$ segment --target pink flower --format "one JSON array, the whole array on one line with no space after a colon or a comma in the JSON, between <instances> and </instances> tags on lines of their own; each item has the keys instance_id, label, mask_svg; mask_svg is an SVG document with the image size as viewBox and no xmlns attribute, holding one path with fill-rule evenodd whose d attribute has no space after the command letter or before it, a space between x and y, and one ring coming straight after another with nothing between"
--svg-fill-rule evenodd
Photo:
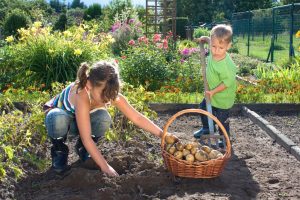
<instances>
[{"instance_id":1,"label":"pink flower","mask_svg":"<svg viewBox=\"0 0 300 200\"><path fill-rule=\"evenodd\" d=\"M154 34L153 38L153 42L156 43L160 41L161 39L161 35L159 34Z\"/></svg>"},{"instance_id":2,"label":"pink flower","mask_svg":"<svg viewBox=\"0 0 300 200\"><path fill-rule=\"evenodd\" d=\"M135 45L135 41L131 39L131 40L127 43L131 46Z\"/></svg>"},{"instance_id":3,"label":"pink flower","mask_svg":"<svg viewBox=\"0 0 300 200\"><path fill-rule=\"evenodd\" d=\"M112 27L112 32L114 32L120 28L121 24L120 22L116 22Z\"/></svg>"},{"instance_id":4,"label":"pink flower","mask_svg":"<svg viewBox=\"0 0 300 200\"><path fill-rule=\"evenodd\" d=\"M168 49L168 43L167 39L163 39L163 47L164 49Z\"/></svg>"},{"instance_id":5,"label":"pink flower","mask_svg":"<svg viewBox=\"0 0 300 200\"><path fill-rule=\"evenodd\" d=\"M149 42L148 38L145 36L141 36L143 37L138 38L138 41L139 43L143 43L148 44Z\"/></svg>"}]
</instances>

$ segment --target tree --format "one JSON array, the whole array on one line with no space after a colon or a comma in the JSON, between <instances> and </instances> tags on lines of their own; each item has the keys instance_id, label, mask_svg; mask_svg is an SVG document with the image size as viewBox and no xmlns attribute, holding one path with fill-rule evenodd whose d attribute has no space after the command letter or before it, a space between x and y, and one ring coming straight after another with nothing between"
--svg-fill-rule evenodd
<instances>
[{"instance_id":1,"label":"tree","mask_svg":"<svg viewBox=\"0 0 300 200\"><path fill-rule=\"evenodd\" d=\"M245 0L232 0L235 9L233 10L236 12L243 12L253 10L260 9L271 8L272 6L272 0L257 0L253 1Z\"/></svg>"},{"instance_id":2,"label":"tree","mask_svg":"<svg viewBox=\"0 0 300 200\"><path fill-rule=\"evenodd\" d=\"M64 31L66 29L67 23L67 17L65 13L62 13L59 17L58 21L54 24L54 30L59 30Z\"/></svg>"},{"instance_id":3,"label":"tree","mask_svg":"<svg viewBox=\"0 0 300 200\"><path fill-rule=\"evenodd\" d=\"M79 0L73 0L72 5L71 3L71 8L84 8L85 7L84 3Z\"/></svg>"},{"instance_id":4,"label":"tree","mask_svg":"<svg viewBox=\"0 0 300 200\"><path fill-rule=\"evenodd\" d=\"M90 20L95 19L100 17L102 13L102 9L100 4L95 3L95 4L92 5L87 8L84 13L84 17L82 17L86 20Z\"/></svg>"}]
</instances>

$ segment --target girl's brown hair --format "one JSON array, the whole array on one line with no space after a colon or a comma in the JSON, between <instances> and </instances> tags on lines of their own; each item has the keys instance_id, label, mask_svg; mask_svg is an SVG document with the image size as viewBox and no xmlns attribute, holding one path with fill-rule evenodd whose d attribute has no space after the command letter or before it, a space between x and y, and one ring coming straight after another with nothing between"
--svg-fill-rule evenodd
<instances>
[{"instance_id":1,"label":"girl's brown hair","mask_svg":"<svg viewBox=\"0 0 300 200\"><path fill-rule=\"evenodd\" d=\"M77 80L78 88L76 89L83 89L85 86L88 80L91 82L92 86L99 86L104 83L106 82L106 85L102 92L102 96L101 96L104 103L106 103L110 101L111 100L115 100L120 90L120 85L119 74L117 68L117 66L113 63L105 61L101 61L94 63L90 69L87 63L82 63L77 73Z\"/></svg>"}]
</instances>

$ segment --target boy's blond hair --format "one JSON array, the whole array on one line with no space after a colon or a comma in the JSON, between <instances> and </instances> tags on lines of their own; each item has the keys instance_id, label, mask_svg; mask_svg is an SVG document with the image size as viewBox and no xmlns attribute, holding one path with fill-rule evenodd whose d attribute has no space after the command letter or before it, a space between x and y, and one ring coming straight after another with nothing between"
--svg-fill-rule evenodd
<instances>
[{"instance_id":1,"label":"boy's blond hair","mask_svg":"<svg viewBox=\"0 0 300 200\"><path fill-rule=\"evenodd\" d=\"M233 32L231 26L224 24L221 24L214 26L211 31L210 36L211 38L214 37L221 41L222 42L230 43L232 39L232 36Z\"/></svg>"}]
</instances>

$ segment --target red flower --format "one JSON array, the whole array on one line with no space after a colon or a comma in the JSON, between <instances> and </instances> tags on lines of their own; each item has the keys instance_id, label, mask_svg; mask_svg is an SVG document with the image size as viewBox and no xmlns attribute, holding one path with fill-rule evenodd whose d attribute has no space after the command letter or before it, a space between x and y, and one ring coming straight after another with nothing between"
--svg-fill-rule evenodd
<instances>
[{"instance_id":1,"label":"red flower","mask_svg":"<svg viewBox=\"0 0 300 200\"><path fill-rule=\"evenodd\" d=\"M131 46L135 45L135 41L133 40L131 40L127 43Z\"/></svg>"}]
</instances>

